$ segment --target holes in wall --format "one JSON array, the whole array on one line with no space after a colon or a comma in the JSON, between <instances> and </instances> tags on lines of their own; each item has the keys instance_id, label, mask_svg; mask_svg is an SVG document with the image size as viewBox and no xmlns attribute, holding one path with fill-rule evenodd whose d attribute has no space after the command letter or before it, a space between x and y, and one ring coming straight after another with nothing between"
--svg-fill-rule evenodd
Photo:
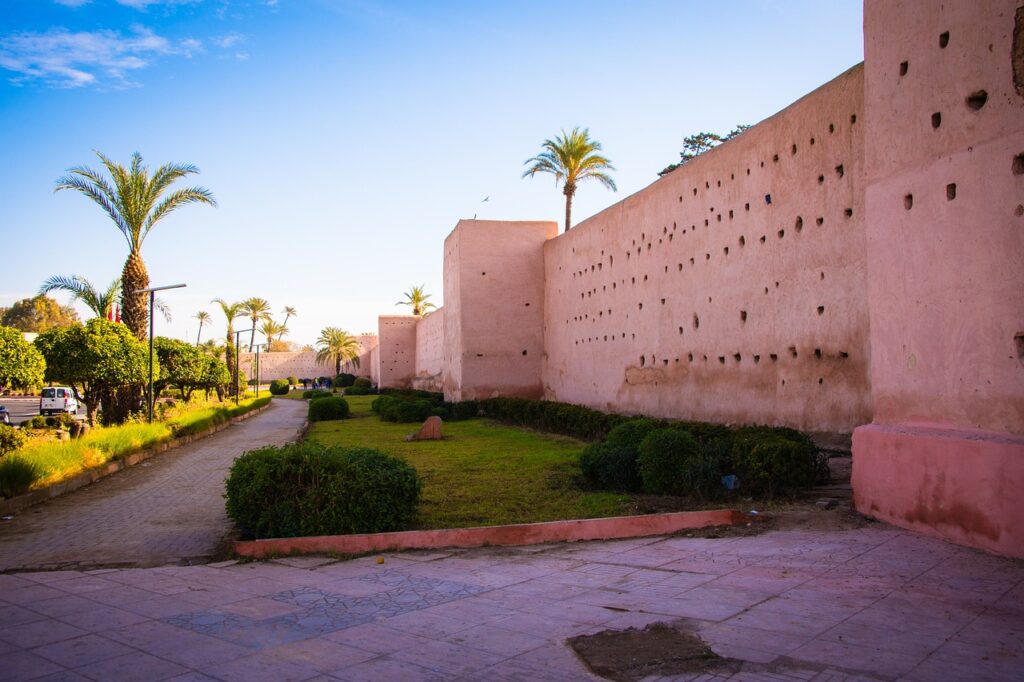
<instances>
[{"instance_id":1,"label":"holes in wall","mask_svg":"<svg viewBox=\"0 0 1024 682\"><path fill-rule=\"evenodd\" d=\"M977 111L984 107L987 102L988 96L987 92L984 90L979 90L968 95L965 101L970 110Z\"/></svg>"},{"instance_id":2,"label":"holes in wall","mask_svg":"<svg viewBox=\"0 0 1024 682\"><path fill-rule=\"evenodd\" d=\"M721 182L719 179L716 183L717 187L721 188Z\"/></svg>"},{"instance_id":3,"label":"holes in wall","mask_svg":"<svg viewBox=\"0 0 1024 682\"><path fill-rule=\"evenodd\" d=\"M801 216L796 217L795 225L795 229L798 233L802 230L803 226L803 221Z\"/></svg>"},{"instance_id":4,"label":"holes in wall","mask_svg":"<svg viewBox=\"0 0 1024 682\"><path fill-rule=\"evenodd\" d=\"M820 348L817 348L814 350L814 354L817 360L822 358L822 352Z\"/></svg>"},{"instance_id":5,"label":"holes in wall","mask_svg":"<svg viewBox=\"0 0 1024 682\"><path fill-rule=\"evenodd\" d=\"M823 383L823 378L821 377L819 377L818 382L819 385L822 385Z\"/></svg>"},{"instance_id":6,"label":"holes in wall","mask_svg":"<svg viewBox=\"0 0 1024 682\"><path fill-rule=\"evenodd\" d=\"M941 126L941 122L942 118L941 112L934 112L931 116L931 125L933 129L937 129Z\"/></svg>"},{"instance_id":7,"label":"holes in wall","mask_svg":"<svg viewBox=\"0 0 1024 682\"><path fill-rule=\"evenodd\" d=\"M823 314L825 310L825 306L818 306L817 309L817 313L819 316L823 315Z\"/></svg>"},{"instance_id":8,"label":"holes in wall","mask_svg":"<svg viewBox=\"0 0 1024 682\"><path fill-rule=\"evenodd\" d=\"M816 220L816 225L818 226L822 226L824 222L824 218L819 216Z\"/></svg>"},{"instance_id":9,"label":"holes in wall","mask_svg":"<svg viewBox=\"0 0 1024 682\"><path fill-rule=\"evenodd\" d=\"M642 303L638 303L638 310L642 310L643 308L643 303L641 302Z\"/></svg>"},{"instance_id":10,"label":"holes in wall","mask_svg":"<svg viewBox=\"0 0 1024 682\"><path fill-rule=\"evenodd\" d=\"M683 264L682 263L678 263L677 265L677 269L680 273L681 272L683 268Z\"/></svg>"},{"instance_id":11,"label":"holes in wall","mask_svg":"<svg viewBox=\"0 0 1024 682\"><path fill-rule=\"evenodd\" d=\"M640 367L644 367L646 363L646 359L644 355L640 355L640 362L639 360Z\"/></svg>"},{"instance_id":12,"label":"holes in wall","mask_svg":"<svg viewBox=\"0 0 1024 682\"><path fill-rule=\"evenodd\" d=\"M682 203L682 195L679 195L679 203Z\"/></svg>"},{"instance_id":13,"label":"holes in wall","mask_svg":"<svg viewBox=\"0 0 1024 682\"><path fill-rule=\"evenodd\" d=\"M486 272L481 272L482 277L483 276L486 276Z\"/></svg>"},{"instance_id":14,"label":"holes in wall","mask_svg":"<svg viewBox=\"0 0 1024 682\"><path fill-rule=\"evenodd\" d=\"M834 125L835 124L830 123L828 127L828 130L830 134L834 133L835 128Z\"/></svg>"},{"instance_id":15,"label":"holes in wall","mask_svg":"<svg viewBox=\"0 0 1024 682\"><path fill-rule=\"evenodd\" d=\"M811 137L809 141L809 142L811 146L815 145L816 140L815 139L814 137Z\"/></svg>"},{"instance_id":16,"label":"holes in wall","mask_svg":"<svg viewBox=\"0 0 1024 682\"><path fill-rule=\"evenodd\" d=\"M678 329L678 331L679 335L683 335L684 331L684 330L683 326L679 326Z\"/></svg>"},{"instance_id":17,"label":"holes in wall","mask_svg":"<svg viewBox=\"0 0 1024 682\"><path fill-rule=\"evenodd\" d=\"M700 322L698 314L694 314L692 323L695 330L699 329Z\"/></svg>"},{"instance_id":18,"label":"holes in wall","mask_svg":"<svg viewBox=\"0 0 1024 682\"><path fill-rule=\"evenodd\" d=\"M791 147L791 154L795 155L797 152L797 146L794 142Z\"/></svg>"},{"instance_id":19,"label":"holes in wall","mask_svg":"<svg viewBox=\"0 0 1024 682\"><path fill-rule=\"evenodd\" d=\"M741 354L736 352L733 356L734 361L737 362L741 362Z\"/></svg>"},{"instance_id":20,"label":"holes in wall","mask_svg":"<svg viewBox=\"0 0 1024 682\"><path fill-rule=\"evenodd\" d=\"M741 323L745 323L747 320L748 315L746 310L742 310L741 309L740 314Z\"/></svg>"},{"instance_id":21,"label":"holes in wall","mask_svg":"<svg viewBox=\"0 0 1024 682\"><path fill-rule=\"evenodd\" d=\"M823 174L821 175L819 175L817 180L818 182L818 184L823 184L825 178Z\"/></svg>"},{"instance_id":22,"label":"holes in wall","mask_svg":"<svg viewBox=\"0 0 1024 682\"><path fill-rule=\"evenodd\" d=\"M750 206L749 202L747 203L745 203L745 211L749 211L750 210Z\"/></svg>"},{"instance_id":23,"label":"holes in wall","mask_svg":"<svg viewBox=\"0 0 1024 682\"><path fill-rule=\"evenodd\" d=\"M696 196L697 194L697 189L695 186L693 189L693 195Z\"/></svg>"},{"instance_id":24,"label":"holes in wall","mask_svg":"<svg viewBox=\"0 0 1024 682\"><path fill-rule=\"evenodd\" d=\"M774 153L772 161L777 163L779 160L779 155Z\"/></svg>"},{"instance_id":25,"label":"holes in wall","mask_svg":"<svg viewBox=\"0 0 1024 682\"><path fill-rule=\"evenodd\" d=\"M745 237L741 235L738 240L738 242L741 247L745 246Z\"/></svg>"},{"instance_id":26,"label":"holes in wall","mask_svg":"<svg viewBox=\"0 0 1024 682\"><path fill-rule=\"evenodd\" d=\"M721 364L725 364L725 356L718 356L718 360L720 363Z\"/></svg>"},{"instance_id":27,"label":"holes in wall","mask_svg":"<svg viewBox=\"0 0 1024 682\"><path fill-rule=\"evenodd\" d=\"M857 115L855 114L851 114L850 119L851 126L857 123Z\"/></svg>"},{"instance_id":28,"label":"holes in wall","mask_svg":"<svg viewBox=\"0 0 1024 682\"><path fill-rule=\"evenodd\" d=\"M909 61L902 61L899 66L899 75L902 77L907 75L909 67Z\"/></svg>"},{"instance_id":29,"label":"holes in wall","mask_svg":"<svg viewBox=\"0 0 1024 682\"><path fill-rule=\"evenodd\" d=\"M846 218L851 218L853 215L853 210L852 208L848 208L844 210L844 214Z\"/></svg>"},{"instance_id":30,"label":"holes in wall","mask_svg":"<svg viewBox=\"0 0 1024 682\"><path fill-rule=\"evenodd\" d=\"M665 298L661 298L660 301L662 305L665 305L666 301L666 299Z\"/></svg>"},{"instance_id":31,"label":"holes in wall","mask_svg":"<svg viewBox=\"0 0 1024 682\"><path fill-rule=\"evenodd\" d=\"M839 356L843 359L848 359L849 357L849 353L844 351L840 351Z\"/></svg>"},{"instance_id":32,"label":"holes in wall","mask_svg":"<svg viewBox=\"0 0 1024 682\"><path fill-rule=\"evenodd\" d=\"M705 182L706 189L709 189L710 187L710 185L708 181Z\"/></svg>"},{"instance_id":33,"label":"holes in wall","mask_svg":"<svg viewBox=\"0 0 1024 682\"><path fill-rule=\"evenodd\" d=\"M687 357L688 357L688 362L692 362L691 363L695 360L694 359L693 353L689 353Z\"/></svg>"},{"instance_id":34,"label":"holes in wall","mask_svg":"<svg viewBox=\"0 0 1024 682\"><path fill-rule=\"evenodd\" d=\"M731 208L728 212L728 215L729 219L733 219L734 215L733 209L732 211Z\"/></svg>"},{"instance_id":35,"label":"holes in wall","mask_svg":"<svg viewBox=\"0 0 1024 682\"><path fill-rule=\"evenodd\" d=\"M845 165L841 164L835 167L835 171L838 177L840 178L844 177L845 171L844 166Z\"/></svg>"},{"instance_id":36,"label":"holes in wall","mask_svg":"<svg viewBox=\"0 0 1024 682\"><path fill-rule=\"evenodd\" d=\"M528 355L528 351L524 349L521 354L523 355L521 356L526 356ZM605 340L607 340L607 337L605 337Z\"/></svg>"},{"instance_id":37,"label":"holes in wall","mask_svg":"<svg viewBox=\"0 0 1024 682\"><path fill-rule=\"evenodd\" d=\"M729 247L727 246L725 247L723 247L723 251L726 256L729 254Z\"/></svg>"},{"instance_id":38,"label":"holes in wall","mask_svg":"<svg viewBox=\"0 0 1024 682\"><path fill-rule=\"evenodd\" d=\"M955 183L950 183L946 185L946 195L947 201L953 201L956 197L957 187Z\"/></svg>"},{"instance_id":39,"label":"holes in wall","mask_svg":"<svg viewBox=\"0 0 1024 682\"><path fill-rule=\"evenodd\" d=\"M763 244L766 242L766 236L764 235L763 234L760 238L760 243Z\"/></svg>"},{"instance_id":40,"label":"holes in wall","mask_svg":"<svg viewBox=\"0 0 1024 682\"><path fill-rule=\"evenodd\" d=\"M778 355L774 353L773 353L769 355L771 362L776 362L778 359Z\"/></svg>"},{"instance_id":41,"label":"holes in wall","mask_svg":"<svg viewBox=\"0 0 1024 682\"><path fill-rule=\"evenodd\" d=\"M1024 175L1024 153L1016 155L1012 162L1011 169L1013 175Z\"/></svg>"},{"instance_id":42,"label":"holes in wall","mask_svg":"<svg viewBox=\"0 0 1024 682\"><path fill-rule=\"evenodd\" d=\"M797 358L798 356L798 352L796 347L794 346L789 346L788 350L793 358Z\"/></svg>"},{"instance_id":43,"label":"holes in wall","mask_svg":"<svg viewBox=\"0 0 1024 682\"><path fill-rule=\"evenodd\" d=\"M939 39L939 45L940 49L944 49L948 46L949 42L950 35L948 31L947 31L940 34Z\"/></svg>"},{"instance_id":44,"label":"holes in wall","mask_svg":"<svg viewBox=\"0 0 1024 682\"><path fill-rule=\"evenodd\" d=\"M1014 335L1014 343L1017 355L1017 360L1024 363L1024 332L1019 332Z\"/></svg>"},{"instance_id":45,"label":"holes in wall","mask_svg":"<svg viewBox=\"0 0 1024 682\"><path fill-rule=\"evenodd\" d=\"M767 205L771 205L772 201L772 199L771 194L768 194L764 195L764 200Z\"/></svg>"},{"instance_id":46,"label":"holes in wall","mask_svg":"<svg viewBox=\"0 0 1024 682\"><path fill-rule=\"evenodd\" d=\"M784 238L785 232L784 230L779 230L777 234L778 234L779 239Z\"/></svg>"},{"instance_id":47,"label":"holes in wall","mask_svg":"<svg viewBox=\"0 0 1024 682\"><path fill-rule=\"evenodd\" d=\"M754 356L753 354L753 360L755 364L758 364L760 360L760 356L759 354L755 354Z\"/></svg>"},{"instance_id":48,"label":"holes in wall","mask_svg":"<svg viewBox=\"0 0 1024 682\"><path fill-rule=\"evenodd\" d=\"M707 219L705 219L704 222L705 227L708 227L709 225L709 220Z\"/></svg>"},{"instance_id":49,"label":"holes in wall","mask_svg":"<svg viewBox=\"0 0 1024 682\"><path fill-rule=\"evenodd\" d=\"M903 203L905 210L911 210L913 206L913 195L908 193L909 194L904 195L903 199Z\"/></svg>"},{"instance_id":50,"label":"holes in wall","mask_svg":"<svg viewBox=\"0 0 1024 682\"><path fill-rule=\"evenodd\" d=\"M717 222L721 222L722 220L722 216L721 214L717 214L716 218Z\"/></svg>"}]
</instances>

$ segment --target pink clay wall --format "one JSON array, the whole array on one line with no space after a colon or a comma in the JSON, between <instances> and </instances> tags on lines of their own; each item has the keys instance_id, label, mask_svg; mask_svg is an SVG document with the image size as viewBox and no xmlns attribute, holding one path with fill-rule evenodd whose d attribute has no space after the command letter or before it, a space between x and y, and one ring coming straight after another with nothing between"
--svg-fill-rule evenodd
<instances>
[{"instance_id":1,"label":"pink clay wall","mask_svg":"<svg viewBox=\"0 0 1024 682\"><path fill-rule=\"evenodd\" d=\"M863 198L863 67L857 66L726 144L690 162L636 194L585 221L544 246L546 279L544 393L549 399L586 405L609 411L724 422L783 424L809 430L848 432L870 419L869 355Z\"/></svg>"},{"instance_id":2,"label":"pink clay wall","mask_svg":"<svg viewBox=\"0 0 1024 682\"><path fill-rule=\"evenodd\" d=\"M379 359L379 376L376 384L383 388L409 388L416 373L415 363L416 355L416 325L420 318L416 316L403 316L394 315L378 317Z\"/></svg>"},{"instance_id":3,"label":"pink clay wall","mask_svg":"<svg viewBox=\"0 0 1024 682\"><path fill-rule=\"evenodd\" d=\"M445 312L445 366L442 379L445 396L451 400L477 399L496 395L538 397L542 396L541 371L544 349L544 309L545 293L544 243L557 234L557 224L551 221L495 221L461 220L445 242L444 288Z\"/></svg>"},{"instance_id":4,"label":"pink clay wall","mask_svg":"<svg viewBox=\"0 0 1024 682\"><path fill-rule=\"evenodd\" d=\"M442 373L444 362L444 307L433 311L424 317L416 324L415 377L412 381L414 388L421 390L438 391L443 391Z\"/></svg>"},{"instance_id":5,"label":"pink clay wall","mask_svg":"<svg viewBox=\"0 0 1024 682\"><path fill-rule=\"evenodd\" d=\"M285 379L291 376L300 379L333 375L333 367L317 364L315 352L279 352L267 353L261 352L259 356L260 376L261 381L268 382L277 379ZM252 376L255 353L239 353L239 364L242 374L247 378Z\"/></svg>"},{"instance_id":6,"label":"pink clay wall","mask_svg":"<svg viewBox=\"0 0 1024 682\"><path fill-rule=\"evenodd\" d=\"M342 372L353 374L359 377L364 377L371 378L372 368L372 363L371 354L373 349L377 347L379 340L377 334L362 334L357 337L359 342L360 349L359 359L358 363L350 361L342 364Z\"/></svg>"},{"instance_id":7,"label":"pink clay wall","mask_svg":"<svg viewBox=\"0 0 1024 682\"><path fill-rule=\"evenodd\" d=\"M1024 478L1024 195L1024 9L1017 0L983 0L933 4L872 0L865 3L866 105L866 196L874 422L854 433L854 501L859 510L895 524L1011 556L1024 557L1024 509L1018 501Z\"/></svg>"}]
</instances>

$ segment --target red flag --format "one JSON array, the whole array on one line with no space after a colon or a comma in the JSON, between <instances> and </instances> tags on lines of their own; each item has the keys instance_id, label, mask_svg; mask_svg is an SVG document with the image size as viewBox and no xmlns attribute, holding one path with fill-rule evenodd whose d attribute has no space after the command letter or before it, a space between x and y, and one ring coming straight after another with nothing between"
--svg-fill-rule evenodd
<instances>
[{"instance_id":1,"label":"red flag","mask_svg":"<svg viewBox=\"0 0 1024 682\"><path fill-rule=\"evenodd\" d=\"M108 308L106 312L106 319L109 321L113 321L113 304L111 304Z\"/></svg>"},{"instance_id":2,"label":"red flag","mask_svg":"<svg viewBox=\"0 0 1024 682\"><path fill-rule=\"evenodd\" d=\"M121 306L117 305L115 316L115 320L117 323L121 323L121 314L120 307Z\"/></svg>"}]
</instances>

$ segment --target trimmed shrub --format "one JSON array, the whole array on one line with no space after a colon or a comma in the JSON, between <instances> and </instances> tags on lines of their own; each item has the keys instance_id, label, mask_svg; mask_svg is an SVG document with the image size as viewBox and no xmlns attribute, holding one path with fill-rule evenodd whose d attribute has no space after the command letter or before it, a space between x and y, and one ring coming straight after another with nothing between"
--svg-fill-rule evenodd
<instances>
[{"instance_id":1,"label":"trimmed shrub","mask_svg":"<svg viewBox=\"0 0 1024 682\"><path fill-rule=\"evenodd\" d=\"M448 415L448 419L454 421L458 421L476 418L479 413L479 406L477 401L470 400L453 403L446 403L444 404L447 409Z\"/></svg>"},{"instance_id":2,"label":"trimmed shrub","mask_svg":"<svg viewBox=\"0 0 1024 682\"><path fill-rule=\"evenodd\" d=\"M318 389L309 389L302 392L302 398L308 400L317 398L322 397L327 397L333 395L331 392Z\"/></svg>"},{"instance_id":3,"label":"trimmed shrub","mask_svg":"<svg viewBox=\"0 0 1024 682\"><path fill-rule=\"evenodd\" d=\"M616 445L606 442L592 444L583 450L580 461L582 472L587 481L598 488L638 492L643 488L637 464L638 452L637 448Z\"/></svg>"},{"instance_id":4,"label":"trimmed shrub","mask_svg":"<svg viewBox=\"0 0 1024 682\"><path fill-rule=\"evenodd\" d=\"M23 446L26 440L24 435L18 430L6 424L0 424L0 457L1 457L17 450Z\"/></svg>"},{"instance_id":5,"label":"trimmed shrub","mask_svg":"<svg viewBox=\"0 0 1024 682\"><path fill-rule=\"evenodd\" d=\"M641 442L653 431L664 426L653 420L645 418L637 418L622 423L610 430L606 438L606 443L613 446L631 448L638 451Z\"/></svg>"},{"instance_id":6,"label":"trimmed shrub","mask_svg":"<svg viewBox=\"0 0 1024 682\"><path fill-rule=\"evenodd\" d=\"M288 378L287 376L287 381L290 386L294 386L298 384L299 380L294 376L289 376Z\"/></svg>"},{"instance_id":7,"label":"trimmed shrub","mask_svg":"<svg viewBox=\"0 0 1024 682\"><path fill-rule=\"evenodd\" d=\"M39 429L47 428L47 418L41 415L37 415L22 423L22 428Z\"/></svg>"},{"instance_id":8,"label":"trimmed shrub","mask_svg":"<svg viewBox=\"0 0 1024 682\"><path fill-rule=\"evenodd\" d=\"M12 497L26 493L39 477L40 473L36 465L17 456L11 456L0 459L0 495L6 498Z\"/></svg>"},{"instance_id":9,"label":"trimmed shrub","mask_svg":"<svg viewBox=\"0 0 1024 682\"><path fill-rule=\"evenodd\" d=\"M344 419L349 415L350 409L348 402L343 397L333 396L328 397L321 397L313 400L309 403L308 420L312 422L319 421L327 421Z\"/></svg>"},{"instance_id":10,"label":"trimmed shrub","mask_svg":"<svg viewBox=\"0 0 1024 682\"><path fill-rule=\"evenodd\" d=\"M285 379L276 379L270 382L269 390L272 395L287 395L290 389L289 381Z\"/></svg>"},{"instance_id":11,"label":"trimmed shrub","mask_svg":"<svg viewBox=\"0 0 1024 682\"><path fill-rule=\"evenodd\" d=\"M365 377L358 377L354 379L353 384L354 387L370 389L372 385L371 380Z\"/></svg>"},{"instance_id":12,"label":"trimmed shrub","mask_svg":"<svg viewBox=\"0 0 1024 682\"><path fill-rule=\"evenodd\" d=\"M650 432L641 443L637 463L644 490L650 493L676 495L693 495L703 498L711 497L722 489L719 460L704 453L696 439L687 431L677 428L662 428Z\"/></svg>"},{"instance_id":13,"label":"trimmed shrub","mask_svg":"<svg viewBox=\"0 0 1024 682\"><path fill-rule=\"evenodd\" d=\"M749 427L736 431L732 452L732 461L744 490L751 494L772 497L779 495L790 495L802 488L821 482L827 482L829 474L827 460L807 435L791 429L765 427Z\"/></svg>"},{"instance_id":14,"label":"trimmed shrub","mask_svg":"<svg viewBox=\"0 0 1024 682\"><path fill-rule=\"evenodd\" d=\"M398 531L408 528L414 519L420 493L421 483L414 468L402 460L372 449L327 447L313 441L279 447L271 446L245 453L233 463L226 484L227 515L239 526L246 537L267 538Z\"/></svg>"},{"instance_id":15,"label":"trimmed shrub","mask_svg":"<svg viewBox=\"0 0 1024 682\"><path fill-rule=\"evenodd\" d=\"M432 415L436 407L429 399L402 396L398 395L384 395L372 401L371 408L380 415L381 419L385 421L404 423L422 422Z\"/></svg>"},{"instance_id":16,"label":"trimmed shrub","mask_svg":"<svg viewBox=\"0 0 1024 682\"><path fill-rule=\"evenodd\" d=\"M607 414L580 406L556 402L511 398L493 398L478 401L479 410L484 416L508 423L590 440L597 440L602 438L615 426L630 419L624 416Z\"/></svg>"},{"instance_id":17,"label":"trimmed shrub","mask_svg":"<svg viewBox=\"0 0 1024 682\"><path fill-rule=\"evenodd\" d=\"M355 385L344 388L344 394L353 396L366 395L370 395L375 392L371 388L367 387L353 386Z\"/></svg>"},{"instance_id":18,"label":"trimmed shrub","mask_svg":"<svg viewBox=\"0 0 1024 682\"><path fill-rule=\"evenodd\" d=\"M356 376L352 374L348 373L340 373L336 378L334 384L335 387L349 387L353 385L356 380Z\"/></svg>"}]
</instances>

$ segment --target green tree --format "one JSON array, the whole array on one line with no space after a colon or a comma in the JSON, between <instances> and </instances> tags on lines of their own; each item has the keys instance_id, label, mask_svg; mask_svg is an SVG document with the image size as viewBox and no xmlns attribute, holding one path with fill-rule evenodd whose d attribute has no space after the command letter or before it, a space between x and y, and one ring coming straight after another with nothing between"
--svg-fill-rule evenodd
<instances>
[{"instance_id":1,"label":"green tree","mask_svg":"<svg viewBox=\"0 0 1024 682\"><path fill-rule=\"evenodd\" d=\"M256 297L252 297L241 302L241 310L242 314L250 319L252 324L252 328L249 348L249 352L253 352L255 334L261 320L270 320L270 303L265 299Z\"/></svg>"},{"instance_id":2,"label":"green tree","mask_svg":"<svg viewBox=\"0 0 1024 682\"><path fill-rule=\"evenodd\" d=\"M333 363L335 367L334 377L341 373L341 367L344 362L352 362L357 368L359 364L360 346L356 338L340 328L328 327L323 329L316 343L316 359L318 364L326 364Z\"/></svg>"},{"instance_id":3,"label":"green tree","mask_svg":"<svg viewBox=\"0 0 1024 682\"><path fill-rule=\"evenodd\" d=\"M286 329L290 317L298 315L295 308L290 306L285 306L283 310L285 317L283 325ZM281 337L280 335L278 341Z\"/></svg>"},{"instance_id":4,"label":"green tree","mask_svg":"<svg viewBox=\"0 0 1024 682\"><path fill-rule=\"evenodd\" d=\"M220 401L224 401L224 391L231 382L232 375L226 364L217 357L206 356L202 374L202 378L199 388L205 389L206 397L209 400L211 390L215 391Z\"/></svg>"},{"instance_id":5,"label":"green tree","mask_svg":"<svg viewBox=\"0 0 1024 682\"><path fill-rule=\"evenodd\" d=\"M6 308L0 320L0 325L14 328L24 332L40 333L52 329L72 325L79 322L78 315L71 306L60 306L54 299L41 294L32 298L28 298L17 301L10 308Z\"/></svg>"},{"instance_id":6,"label":"green tree","mask_svg":"<svg viewBox=\"0 0 1024 682\"><path fill-rule=\"evenodd\" d=\"M154 342L154 350L160 366L159 385L156 390L161 390L168 384L173 384L180 389L184 400L189 401L194 390L203 384L203 377L207 364L207 359L198 348L185 342L164 337L155 337Z\"/></svg>"},{"instance_id":7,"label":"green tree","mask_svg":"<svg viewBox=\"0 0 1024 682\"><path fill-rule=\"evenodd\" d=\"M285 325L268 318L262 321L259 326L259 332L268 339L268 342L279 341L289 331Z\"/></svg>"},{"instance_id":8,"label":"green tree","mask_svg":"<svg viewBox=\"0 0 1024 682\"><path fill-rule=\"evenodd\" d=\"M227 323L225 354L225 359L229 373L234 377L235 369L236 355L235 344L235 335L233 323L235 319L242 315L242 303L230 303L220 298L216 298L211 301L219 306L226 319Z\"/></svg>"},{"instance_id":9,"label":"green tree","mask_svg":"<svg viewBox=\"0 0 1024 682\"><path fill-rule=\"evenodd\" d=\"M395 306L405 305L411 307L411 311L413 315L424 316L437 307L434 303L428 301L431 295L425 293L425 285L412 286L409 291L404 293L405 300L397 302Z\"/></svg>"},{"instance_id":10,"label":"green tree","mask_svg":"<svg viewBox=\"0 0 1024 682\"><path fill-rule=\"evenodd\" d=\"M68 276L53 276L46 280L39 290L39 294L46 294L56 291L64 291L72 294L73 300L81 302L87 306L95 317L107 317L112 307L120 299L121 287L120 279L114 280L105 290L101 290L84 277L76 275Z\"/></svg>"},{"instance_id":11,"label":"green tree","mask_svg":"<svg viewBox=\"0 0 1024 682\"><path fill-rule=\"evenodd\" d=\"M41 353L31 344L24 340L23 333L11 327L0 326L0 389L33 389L43 384L45 369L45 361Z\"/></svg>"},{"instance_id":12,"label":"green tree","mask_svg":"<svg viewBox=\"0 0 1024 682\"><path fill-rule=\"evenodd\" d=\"M129 416L122 409L122 404L114 399L117 388L144 383L148 373L148 348L131 333L126 326L95 317L85 324L55 329L40 334L34 343L46 360L45 380L65 383L82 393L90 421L94 421L97 408L102 406L104 424L121 423ZM158 375L160 366L155 363L154 372Z\"/></svg>"},{"instance_id":13,"label":"green tree","mask_svg":"<svg viewBox=\"0 0 1024 682\"><path fill-rule=\"evenodd\" d=\"M752 126L744 124L738 124L734 129L724 136L710 132L700 132L683 139L683 149L680 153L680 162L670 165L658 173L659 177L668 174L687 162L727 141L737 137Z\"/></svg>"},{"instance_id":14,"label":"green tree","mask_svg":"<svg viewBox=\"0 0 1024 682\"><path fill-rule=\"evenodd\" d=\"M153 228L164 218L179 208L192 203L217 204L208 189L196 186L171 190L171 186L178 180L199 172L195 165L168 163L150 172L139 153L133 153L128 167L114 162L98 151L96 153L106 170L109 178L94 170L84 166L73 167L56 184L55 191L68 190L78 191L99 205L125 237L129 247L129 254L122 271L122 321L139 340L146 339L148 328L148 295L139 292L149 286L149 276L140 252L144 241Z\"/></svg>"},{"instance_id":15,"label":"green tree","mask_svg":"<svg viewBox=\"0 0 1024 682\"><path fill-rule=\"evenodd\" d=\"M198 321L199 325L197 336L196 346L198 347L200 343L200 339L202 330L205 325L210 324L212 318L211 318L210 314L204 311L198 311L194 317Z\"/></svg>"},{"instance_id":16,"label":"green tree","mask_svg":"<svg viewBox=\"0 0 1024 682\"><path fill-rule=\"evenodd\" d=\"M602 149L601 144L589 137L589 130L576 127L568 135L564 130L553 140L545 140L542 144L543 151L538 155L529 159L524 163L532 165L523 173L523 177L531 177L539 173L546 173L554 175L556 184L563 182L563 193L566 199L565 218L565 232L571 228L571 211L572 201L579 183L588 179L597 180L607 188L616 191L616 185L606 171L615 170L610 161L599 153Z\"/></svg>"}]
</instances>

